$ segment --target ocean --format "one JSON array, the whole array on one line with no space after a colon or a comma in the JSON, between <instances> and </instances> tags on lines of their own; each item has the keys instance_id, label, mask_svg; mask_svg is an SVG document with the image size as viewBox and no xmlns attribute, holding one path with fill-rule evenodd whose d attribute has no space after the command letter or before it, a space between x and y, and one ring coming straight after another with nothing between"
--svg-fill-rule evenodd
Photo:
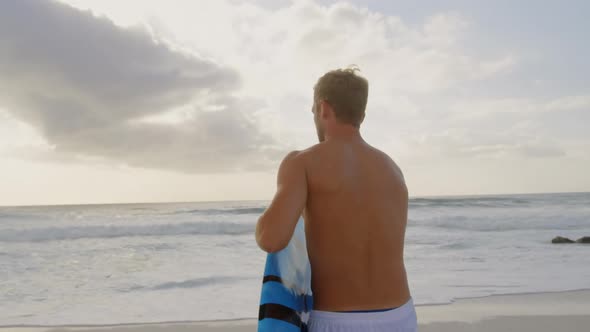
<instances>
[{"instance_id":1,"label":"ocean","mask_svg":"<svg viewBox=\"0 0 590 332\"><path fill-rule=\"evenodd\" d=\"M78 325L219 320L257 317L261 277L265 255L255 244L254 233L256 220L269 202L263 201L226 202L0 207L0 325ZM455 299L500 294L590 289L590 245L574 244L551 244L551 239L558 235L575 239L590 235L590 193L546 194L411 198L406 236L405 259L412 295L417 305L450 303Z\"/></svg>"}]
</instances>

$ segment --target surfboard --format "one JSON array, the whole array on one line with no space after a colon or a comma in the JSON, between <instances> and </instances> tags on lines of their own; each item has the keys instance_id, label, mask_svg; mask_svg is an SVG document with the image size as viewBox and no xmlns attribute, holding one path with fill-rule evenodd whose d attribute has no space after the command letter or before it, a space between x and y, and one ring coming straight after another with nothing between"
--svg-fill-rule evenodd
<instances>
[{"instance_id":1,"label":"surfboard","mask_svg":"<svg viewBox=\"0 0 590 332\"><path fill-rule=\"evenodd\" d=\"M300 218L295 229L294 234L286 248L278 252L267 254L263 277L259 309L258 332L294 332L307 331L307 323L313 304L313 299L311 289L311 269L307 253L303 219Z\"/></svg>"}]
</instances>

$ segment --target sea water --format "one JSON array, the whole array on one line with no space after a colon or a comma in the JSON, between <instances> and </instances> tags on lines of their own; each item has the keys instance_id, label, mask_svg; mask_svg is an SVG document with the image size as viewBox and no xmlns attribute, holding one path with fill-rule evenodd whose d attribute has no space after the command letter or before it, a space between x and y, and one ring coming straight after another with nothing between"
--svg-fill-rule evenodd
<instances>
[{"instance_id":1,"label":"sea water","mask_svg":"<svg viewBox=\"0 0 590 332\"><path fill-rule=\"evenodd\" d=\"M257 317L259 296L265 255L256 245L254 235L256 219L269 203L264 201L229 202L0 207L0 325L34 325L105 324L236 319ZM590 193L556 194L446 197L412 198L409 204L409 218L406 236L405 259L412 295L416 304L448 303L458 298L486 296L494 294L590 289L590 245L572 244L551 244L551 239L558 235L576 238L590 235Z\"/></svg>"}]
</instances>

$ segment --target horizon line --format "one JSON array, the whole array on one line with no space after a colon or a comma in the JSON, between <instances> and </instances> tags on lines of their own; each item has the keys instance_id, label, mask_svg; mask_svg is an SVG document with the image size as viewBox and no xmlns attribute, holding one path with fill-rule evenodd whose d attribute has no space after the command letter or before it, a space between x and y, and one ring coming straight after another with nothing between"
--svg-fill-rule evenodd
<instances>
[{"instance_id":1,"label":"horizon line","mask_svg":"<svg viewBox=\"0 0 590 332\"><path fill-rule=\"evenodd\" d=\"M77 203L35 204L9 205L0 205L0 208L23 207L46 207L69 206L85 206L108 205L128 205L151 204L175 204L198 203L209 203L232 202L258 202L269 201L272 199L244 199L240 200L220 200L198 201L174 201L130 202L119 202L97 203ZM432 198L437 199L450 198L471 197L494 196L507 196L530 195L564 194L590 194L590 191L566 191L564 192L535 192L513 193L498 193L476 194L461 194L439 195L421 195L409 196L409 200L423 198Z\"/></svg>"}]
</instances>

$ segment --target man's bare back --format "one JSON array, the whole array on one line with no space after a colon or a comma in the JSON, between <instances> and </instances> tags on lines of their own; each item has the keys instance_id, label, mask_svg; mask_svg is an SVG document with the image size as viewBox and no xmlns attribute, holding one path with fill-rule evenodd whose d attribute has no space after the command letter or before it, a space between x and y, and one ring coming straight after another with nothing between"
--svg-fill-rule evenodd
<instances>
[{"instance_id":1,"label":"man's bare back","mask_svg":"<svg viewBox=\"0 0 590 332\"><path fill-rule=\"evenodd\" d=\"M304 216L308 254L311 265L313 305L309 318L309 331L391 331L393 327L405 331L417 331L417 318L409 288L404 263L404 240L407 221L408 193L402 172L390 157L365 142L360 133L360 126L364 119L368 93L368 81L356 74L354 68L333 70L323 75L315 85L312 112L319 143L303 151L292 151L282 160L277 176L277 190L273 199L258 221L256 229L256 242L266 252L280 251L288 245L300 216ZM377 314L374 310L400 307ZM372 312L338 313L333 311L360 311Z\"/></svg>"},{"instance_id":2,"label":"man's bare back","mask_svg":"<svg viewBox=\"0 0 590 332\"><path fill-rule=\"evenodd\" d=\"M403 258L404 237L407 220L408 192L400 169L386 154L367 144L360 136L349 139L325 141L301 152L299 157L303 159L307 176L307 201L304 213L308 251L312 269L312 288L314 296L314 309L329 311L368 310L401 306L411 298Z\"/></svg>"}]
</instances>

